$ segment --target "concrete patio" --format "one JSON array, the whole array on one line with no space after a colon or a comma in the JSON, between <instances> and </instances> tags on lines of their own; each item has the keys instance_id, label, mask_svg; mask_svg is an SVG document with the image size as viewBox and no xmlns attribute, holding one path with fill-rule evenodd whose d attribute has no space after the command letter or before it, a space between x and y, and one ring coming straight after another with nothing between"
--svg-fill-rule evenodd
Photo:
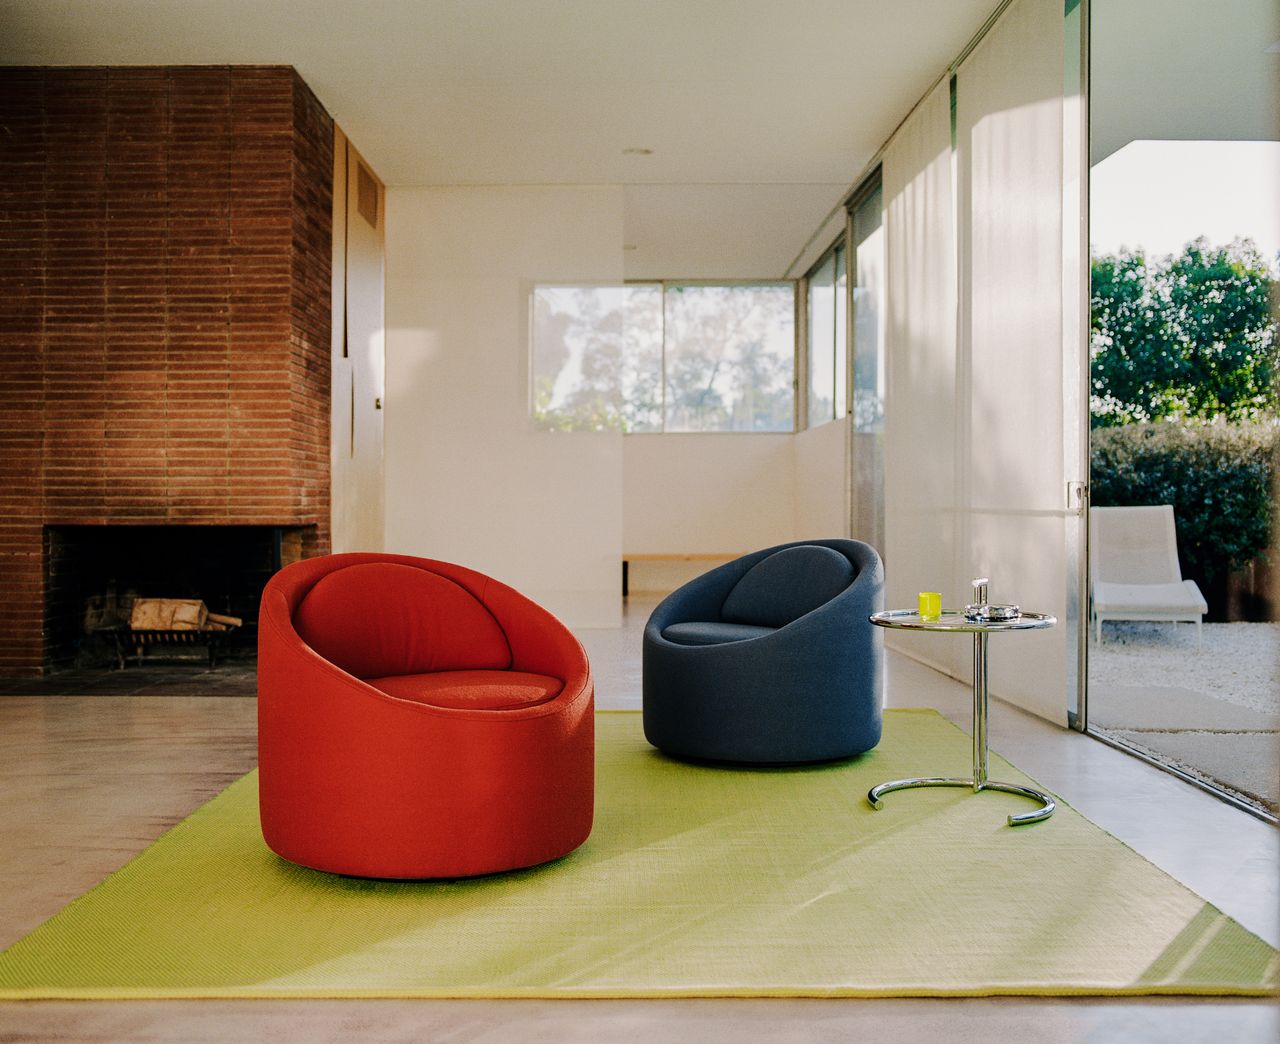
<instances>
[{"instance_id":1,"label":"concrete patio","mask_svg":"<svg viewBox=\"0 0 1280 1044\"><path fill-rule=\"evenodd\" d=\"M1215 783L1275 813L1280 807L1280 623L1205 623L1202 646L1198 649L1193 626L1127 622L1106 624L1101 645L1091 638L1089 649L1089 717L1091 725L1197 777Z\"/></svg>"}]
</instances>

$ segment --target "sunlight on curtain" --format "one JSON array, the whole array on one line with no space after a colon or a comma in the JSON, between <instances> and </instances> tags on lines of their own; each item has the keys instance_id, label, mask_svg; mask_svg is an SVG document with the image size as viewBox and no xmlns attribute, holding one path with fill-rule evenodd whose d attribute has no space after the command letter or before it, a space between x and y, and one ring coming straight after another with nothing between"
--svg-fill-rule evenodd
<instances>
[{"instance_id":1,"label":"sunlight on curtain","mask_svg":"<svg viewBox=\"0 0 1280 1044\"><path fill-rule=\"evenodd\" d=\"M945 79L919 105L886 146L882 167L886 247L886 356L884 434L886 605L911 608L919 591L942 591L946 605L955 606L964 593L956 587L955 533L956 431L956 287L949 88ZM968 653L961 640L892 632L887 640L918 657L958 673L966 669Z\"/></svg>"},{"instance_id":2,"label":"sunlight on curtain","mask_svg":"<svg viewBox=\"0 0 1280 1044\"><path fill-rule=\"evenodd\" d=\"M1067 634L1066 618L1067 522L1063 437L1062 234L1064 8L1058 0L1017 0L957 70L957 151L961 320L958 359L965 439L961 444L967 481L960 487L959 565L973 575L991 576L991 600L1017 602L1025 608L1057 615L1063 624L1052 630L996 639L991 664L991 691L1051 720L1066 723Z\"/></svg>"},{"instance_id":3,"label":"sunlight on curtain","mask_svg":"<svg viewBox=\"0 0 1280 1044\"><path fill-rule=\"evenodd\" d=\"M886 244L885 528L887 604L910 608L919 591L938 590L949 608L971 601L970 579L989 575L992 599L1055 615L1065 624L1051 631L997 637L991 660L991 691L1052 721L1066 723L1068 686L1067 527L1077 521L1066 509L1063 325L1063 10L1058 0L1016 0L956 71L954 155L950 85L945 78L916 108L885 148L882 167ZM968 680L972 645L967 639L896 635L896 644L912 655Z\"/></svg>"}]
</instances>

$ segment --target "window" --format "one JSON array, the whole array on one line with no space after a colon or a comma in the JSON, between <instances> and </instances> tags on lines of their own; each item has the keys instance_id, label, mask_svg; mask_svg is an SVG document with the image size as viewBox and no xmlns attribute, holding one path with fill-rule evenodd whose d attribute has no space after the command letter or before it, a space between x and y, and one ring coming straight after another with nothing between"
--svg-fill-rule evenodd
<instances>
[{"instance_id":1,"label":"window","mask_svg":"<svg viewBox=\"0 0 1280 1044\"><path fill-rule=\"evenodd\" d=\"M878 173L858 192L851 213L852 252L850 268L853 280L852 379L852 436L850 448L851 529L856 537L884 549L885 480L883 439L886 392L885 339L885 238L882 223L883 198Z\"/></svg>"},{"instance_id":2,"label":"window","mask_svg":"<svg viewBox=\"0 0 1280 1044\"><path fill-rule=\"evenodd\" d=\"M854 325L853 411L855 431L871 433L883 432L884 423L885 379L884 313L881 303L884 298L884 238L882 226L882 190L878 185L853 210L853 238L855 253Z\"/></svg>"},{"instance_id":3,"label":"window","mask_svg":"<svg viewBox=\"0 0 1280 1044\"><path fill-rule=\"evenodd\" d=\"M605 431L660 431L662 426L662 299L659 285L584 287L539 287L534 290L532 322L531 414L538 426L550 430Z\"/></svg>"},{"instance_id":4,"label":"window","mask_svg":"<svg viewBox=\"0 0 1280 1044\"><path fill-rule=\"evenodd\" d=\"M789 284L716 286L688 285L665 288L665 411L667 431L789 431L793 430L794 290Z\"/></svg>"},{"instance_id":5,"label":"window","mask_svg":"<svg viewBox=\"0 0 1280 1044\"><path fill-rule=\"evenodd\" d=\"M793 431L794 284L653 284L610 286L542 286L534 289L532 320L531 414L537 426L549 430L648 432L742 431L785 432Z\"/></svg>"},{"instance_id":6,"label":"window","mask_svg":"<svg viewBox=\"0 0 1280 1044\"><path fill-rule=\"evenodd\" d=\"M809 426L817 426L834 418L834 349L835 305L834 283L835 261L833 252L828 254L810 274L808 284L808 408Z\"/></svg>"},{"instance_id":7,"label":"window","mask_svg":"<svg viewBox=\"0 0 1280 1044\"><path fill-rule=\"evenodd\" d=\"M835 245L810 272L808 279L808 410L809 426L813 427L844 416L847 412L846 393L847 351L846 325L847 321L847 267L845 246L843 242Z\"/></svg>"}]
</instances>

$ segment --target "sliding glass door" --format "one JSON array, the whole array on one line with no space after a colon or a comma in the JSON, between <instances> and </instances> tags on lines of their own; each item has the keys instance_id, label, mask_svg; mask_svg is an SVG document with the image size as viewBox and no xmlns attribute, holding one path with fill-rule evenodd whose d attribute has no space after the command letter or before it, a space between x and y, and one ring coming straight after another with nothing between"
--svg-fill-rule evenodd
<instances>
[{"instance_id":1,"label":"sliding glass door","mask_svg":"<svg viewBox=\"0 0 1280 1044\"><path fill-rule=\"evenodd\" d=\"M1279 812L1280 633L1271 463L1280 447L1276 380L1280 362L1273 296L1280 263L1280 115L1273 101L1280 72L1280 7L1272 0L1236 0L1226 5L1164 0L1091 0L1090 55L1091 433L1091 573L1087 721L1091 733L1141 754L1268 817Z\"/></svg>"},{"instance_id":2,"label":"sliding glass door","mask_svg":"<svg viewBox=\"0 0 1280 1044\"><path fill-rule=\"evenodd\" d=\"M851 266L852 363L851 502L851 533L881 550L884 546L884 471L883 444L886 379L884 326L885 258L883 223L883 196L878 173L855 198L849 217L854 260Z\"/></svg>"}]
</instances>

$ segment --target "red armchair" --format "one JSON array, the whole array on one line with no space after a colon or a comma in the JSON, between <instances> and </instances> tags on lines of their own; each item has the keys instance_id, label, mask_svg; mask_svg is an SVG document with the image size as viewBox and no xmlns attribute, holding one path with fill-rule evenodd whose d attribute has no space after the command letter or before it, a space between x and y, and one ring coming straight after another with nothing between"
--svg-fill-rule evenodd
<instances>
[{"instance_id":1,"label":"red armchair","mask_svg":"<svg viewBox=\"0 0 1280 1044\"><path fill-rule=\"evenodd\" d=\"M584 649L555 617L511 588L472 570L438 561L383 554L344 554L301 561L277 572L264 589L259 622L259 792L262 833L272 851L306 867L349 875L388 878L459 877L530 866L565 855L586 840L592 826L594 782L593 682Z\"/></svg>"}]
</instances>

